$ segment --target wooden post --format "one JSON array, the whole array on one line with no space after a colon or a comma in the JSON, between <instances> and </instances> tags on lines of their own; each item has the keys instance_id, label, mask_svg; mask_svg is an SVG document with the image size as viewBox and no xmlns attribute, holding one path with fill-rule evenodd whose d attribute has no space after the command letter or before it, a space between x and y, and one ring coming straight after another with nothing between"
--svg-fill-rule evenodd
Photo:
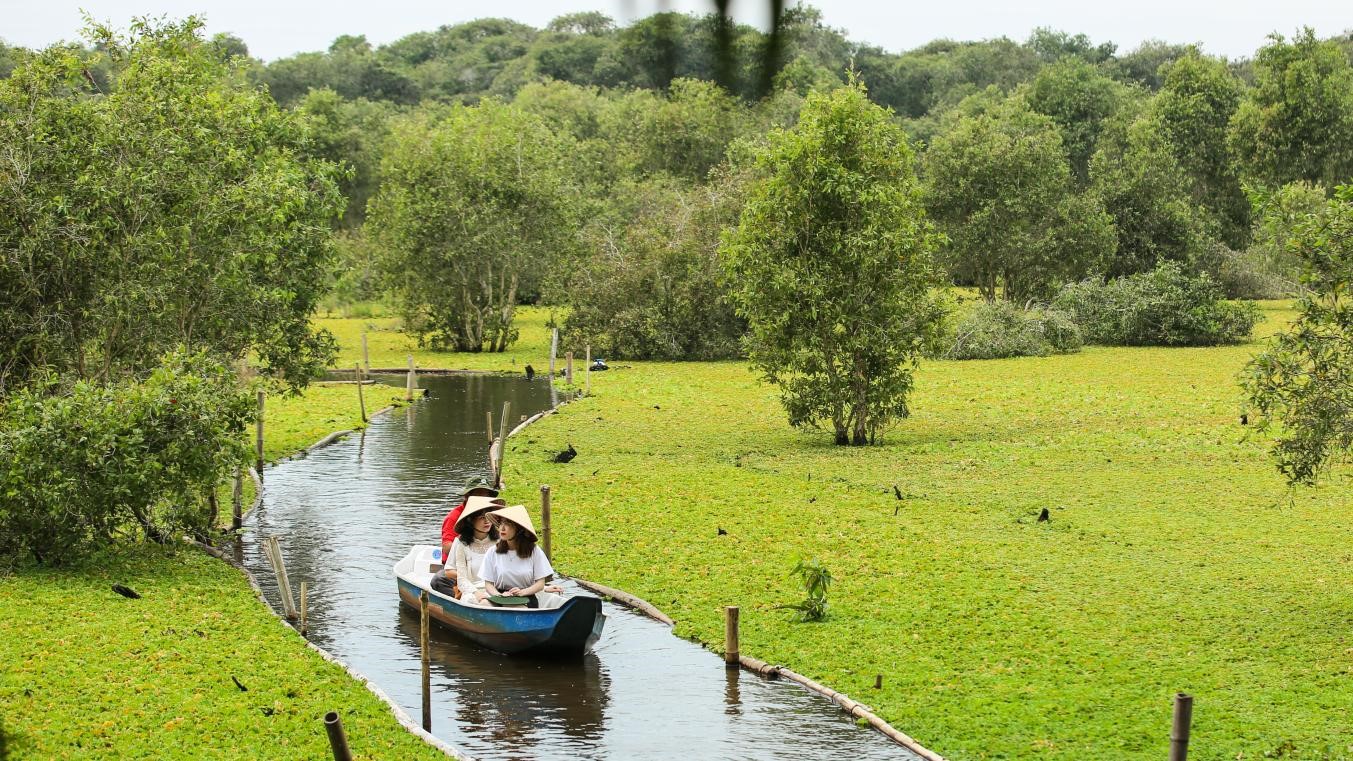
<instances>
[{"instance_id":1,"label":"wooden post","mask_svg":"<svg viewBox=\"0 0 1353 761\"><path fill-rule=\"evenodd\" d=\"M542 548L548 559L552 559L551 546L551 491L549 485L542 485L540 488L541 493L542 527Z\"/></svg>"},{"instance_id":2,"label":"wooden post","mask_svg":"<svg viewBox=\"0 0 1353 761\"><path fill-rule=\"evenodd\" d=\"M552 332L549 368L551 385L554 381L556 372L556 362L558 338L558 329L554 328Z\"/></svg>"},{"instance_id":3,"label":"wooden post","mask_svg":"<svg viewBox=\"0 0 1353 761\"><path fill-rule=\"evenodd\" d=\"M302 581L300 587L300 629L302 636L308 635L308 589L306 581Z\"/></svg>"},{"instance_id":4,"label":"wooden post","mask_svg":"<svg viewBox=\"0 0 1353 761\"><path fill-rule=\"evenodd\" d=\"M430 665L429 642L429 596L427 590L422 590L419 597L421 613L420 620L421 670L422 700L422 724L424 731L431 732Z\"/></svg>"},{"instance_id":5,"label":"wooden post","mask_svg":"<svg viewBox=\"0 0 1353 761\"><path fill-rule=\"evenodd\" d=\"M568 351L565 356L566 364L565 363L566 371L566 383L572 386L573 380L573 351Z\"/></svg>"},{"instance_id":6,"label":"wooden post","mask_svg":"<svg viewBox=\"0 0 1353 761\"><path fill-rule=\"evenodd\" d=\"M361 338L363 358L363 366L366 372L370 373L370 366L367 333L364 329L362 333Z\"/></svg>"},{"instance_id":7,"label":"wooden post","mask_svg":"<svg viewBox=\"0 0 1353 761\"><path fill-rule=\"evenodd\" d=\"M486 411L487 425L487 438L491 444L494 440L494 428L491 409Z\"/></svg>"},{"instance_id":8,"label":"wooden post","mask_svg":"<svg viewBox=\"0 0 1353 761\"><path fill-rule=\"evenodd\" d=\"M1192 696L1181 692L1175 695L1169 761L1186 761L1191 725L1192 704L1193 700Z\"/></svg>"},{"instance_id":9,"label":"wooden post","mask_svg":"<svg viewBox=\"0 0 1353 761\"><path fill-rule=\"evenodd\" d=\"M348 745L344 730L338 712L330 711L323 718L333 754L334 761L352 761L352 755Z\"/></svg>"},{"instance_id":10,"label":"wooden post","mask_svg":"<svg viewBox=\"0 0 1353 761\"><path fill-rule=\"evenodd\" d=\"M584 396L590 395L590 369L591 359L590 344L586 346L584 376Z\"/></svg>"},{"instance_id":11,"label":"wooden post","mask_svg":"<svg viewBox=\"0 0 1353 761\"><path fill-rule=\"evenodd\" d=\"M875 681L874 688L877 689L881 689L883 682L883 674L878 674Z\"/></svg>"},{"instance_id":12,"label":"wooden post","mask_svg":"<svg viewBox=\"0 0 1353 761\"><path fill-rule=\"evenodd\" d=\"M725 608L726 616L725 639L725 662L727 667L734 668L739 667L739 608L735 606L729 606Z\"/></svg>"},{"instance_id":13,"label":"wooden post","mask_svg":"<svg viewBox=\"0 0 1353 761\"><path fill-rule=\"evenodd\" d=\"M367 416L365 410L363 386L363 375L361 365L355 365L355 375L361 415L361 419L363 423L367 423Z\"/></svg>"},{"instance_id":14,"label":"wooden post","mask_svg":"<svg viewBox=\"0 0 1353 761\"><path fill-rule=\"evenodd\" d=\"M416 382L415 377L414 361L411 353L408 357L408 369L406 379L406 401L412 401L414 397L414 390Z\"/></svg>"},{"instance_id":15,"label":"wooden post","mask_svg":"<svg viewBox=\"0 0 1353 761\"><path fill-rule=\"evenodd\" d=\"M241 469L237 467L235 472L232 493L232 530L238 531L242 525L242 498L243 478Z\"/></svg>"},{"instance_id":16,"label":"wooden post","mask_svg":"<svg viewBox=\"0 0 1353 761\"><path fill-rule=\"evenodd\" d=\"M497 466L495 472L495 488L500 488L502 484L503 463L505 459L506 438L509 431L508 424L511 402L506 400L503 405L498 431L499 435L499 441L497 462Z\"/></svg>"},{"instance_id":17,"label":"wooden post","mask_svg":"<svg viewBox=\"0 0 1353 761\"><path fill-rule=\"evenodd\" d=\"M270 536L265 540L264 547L269 560L273 566L283 604L284 615L289 620L297 620L299 617L289 583L279 542L275 536Z\"/></svg>"},{"instance_id":18,"label":"wooden post","mask_svg":"<svg viewBox=\"0 0 1353 761\"><path fill-rule=\"evenodd\" d=\"M265 393L261 390L257 392L257 400L258 416L256 428L256 468L259 478L262 479L264 471L264 423L265 401Z\"/></svg>"}]
</instances>

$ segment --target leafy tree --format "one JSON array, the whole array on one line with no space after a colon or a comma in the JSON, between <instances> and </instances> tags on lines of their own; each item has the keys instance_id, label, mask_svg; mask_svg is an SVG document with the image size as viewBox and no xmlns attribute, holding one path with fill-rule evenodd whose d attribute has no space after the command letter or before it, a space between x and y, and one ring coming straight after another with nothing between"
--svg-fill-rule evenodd
<instances>
[{"instance_id":1,"label":"leafy tree","mask_svg":"<svg viewBox=\"0 0 1353 761\"><path fill-rule=\"evenodd\" d=\"M1249 205L1242 190L1235 165L1228 154L1227 139L1229 123L1239 107L1244 87L1223 61L1202 55L1193 47L1187 53L1161 68L1164 78L1159 94L1151 105L1159 127L1167 140L1175 160L1188 177L1193 203L1207 209L1217 235L1231 247L1243 247L1248 238Z\"/></svg>"},{"instance_id":2,"label":"leafy tree","mask_svg":"<svg viewBox=\"0 0 1353 761\"><path fill-rule=\"evenodd\" d=\"M746 323L736 315L722 278L718 250L720 229L736 222L740 191L737 181L730 176L705 186L687 188L669 179L622 183L615 190L616 200L604 217L588 226L587 237L593 253L579 269L566 291L570 308L564 329L571 346L589 344L602 355L636 359L695 360L723 359L738 356Z\"/></svg>"},{"instance_id":3,"label":"leafy tree","mask_svg":"<svg viewBox=\"0 0 1353 761\"><path fill-rule=\"evenodd\" d=\"M1299 284L1305 264L1290 243L1300 230L1312 216L1320 214L1326 208L1327 194L1324 188L1304 182L1295 182L1273 191L1256 188L1249 188L1250 200L1255 211L1255 218L1252 241L1246 253L1259 270L1280 279L1284 284L1284 292L1295 295L1300 289Z\"/></svg>"},{"instance_id":4,"label":"leafy tree","mask_svg":"<svg viewBox=\"0 0 1353 761\"><path fill-rule=\"evenodd\" d=\"M1057 62L1069 57L1077 58L1091 64L1102 63L1112 58L1117 46L1113 43L1093 44L1087 35L1082 33L1074 35L1046 27L1039 27L1034 30L1026 42L1026 46L1033 50L1040 58L1049 63Z\"/></svg>"},{"instance_id":5,"label":"leafy tree","mask_svg":"<svg viewBox=\"0 0 1353 761\"><path fill-rule=\"evenodd\" d=\"M234 358L253 353L264 369L299 387L330 361L333 338L312 328L308 319L324 290L331 253L330 223L341 206L332 165L307 158L307 125L301 117L278 110L269 97L244 82L240 61L224 62L200 36L201 22L193 17L179 24L136 23L126 40L103 28L92 28L95 41L111 60L108 89L92 93L82 59L69 48L53 48L25 60L0 87L0 154L9 157L0 173L0 385L14 386L43 369L101 381L146 371L167 348L180 345Z\"/></svg>"},{"instance_id":6,"label":"leafy tree","mask_svg":"<svg viewBox=\"0 0 1353 761\"><path fill-rule=\"evenodd\" d=\"M1113 277L1147 271L1163 260L1188 264L1197 258L1204 246L1205 237L1197 209L1193 205L1186 177L1178 165L1157 121L1142 117L1125 126L1113 129L1101 139L1102 147L1096 152L1091 163L1092 187L1113 219L1117 234L1117 247L1107 271Z\"/></svg>"},{"instance_id":7,"label":"leafy tree","mask_svg":"<svg viewBox=\"0 0 1353 761\"><path fill-rule=\"evenodd\" d=\"M381 188L369 206L367 232L387 251L382 266L398 302L407 329L436 346L462 351L504 351L517 336L512 324L518 291L525 276L544 267L549 258L576 245L573 194L561 171L567 146L532 115L490 98L477 106L421 111L394 126L384 154Z\"/></svg>"},{"instance_id":8,"label":"leafy tree","mask_svg":"<svg viewBox=\"0 0 1353 761\"><path fill-rule=\"evenodd\" d=\"M607 142L625 152L634 172L644 175L661 172L695 181L701 180L723 159L728 143L742 132L747 124L747 109L715 84L688 79L672 80L667 96L641 91L632 92L604 113Z\"/></svg>"},{"instance_id":9,"label":"leafy tree","mask_svg":"<svg viewBox=\"0 0 1353 761\"><path fill-rule=\"evenodd\" d=\"M1243 175L1260 184L1274 187L1301 180L1331 188L1353 178L1353 68L1337 42L1317 40L1309 27L1290 42L1278 35L1270 36L1271 43L1259 50L1255 62L1255 86L1234 116L1231 131L1231 147L1240 164Z\"/></svg>"},{"instance_id":10,"label":"leafy tree","mask_svg":"<svg viewBox=\"0 0 1353 761\"><path fill-rule=\"evenodd\" d=\"M1136 49L1113 60L1110 66L1119 79L1127 83L1137 83L1153 91L1160 90L1164 83L1165 72L1176 61L1191 54L1198 55L1196 46L1168 43L1161 40L1152 39L1143 41Z\"/></svg>"},{"instance_id":11,"label":"leafy tree","mask_svg":"<svg viewBox=\"0 0 1353 761\"><path fill-rule=\"evenodd\" d=\"M826 94L810 94L794 129L774 131L755 161L766 177L752 188L736 229L727 234L721 247L738 310L750 323L749 352L752 365L778 386L791 425L804 426L830 420L837 444L867 445L890 423L908 415L907 397L912 387L913 370L923 349L934 340L943 314L927 289L935 281L931 253L938 239L925 216L906 138L887 112L871 104L862 85L854 84Z\"/></svg>"},{"instance_id":12,"label":"leafy tree","mask_svg":"<svg viewBox=\"0 0 1353 761\"><path fill-rule=\"evenodd\" d=\"M1298 303L1299 316L1288 331L1278 335L1250 365L1244 382L1252 403L1259 410L1263 427L1279 432L1274 449L1278 467L1291 483L1312 484L1325 468L1345 457L1353 444L1353 311L1348 294L1353 285L1353 186L1341 186L1322 214L1310 216L1297 230L1290 244L1308 267L1303 283L1305 289Z\"/></svg>"},{"instance_id":13,"label":"leafy tree","mask_svg":"<svg viewBox=\"0 0 1353 761\"><path fill-rule=\"evenodd\" d=\"M1032 109L1053 119L1062 130L1064 143L1075 175L1082 183L1088 181L1089 162L1105 124L1124 104L1128 97L1127 88L1102 73L1099 68L1079 58L1065 58L1043 68L1028 86L1026 97Z\"/></svg>"},{"instance_id":14,"label":"leafy tree","mask_svg":"<svg viewBox=\"0 0 1353 761\"><path fill-rule=\"evenodd\" d=\"M976 105L973 115L961 115L949 130L935 139L923 159L927 209L949 239L943 250L950 271L959 282L974 284L988 301L1001 297L1016 302L1050 297L1060 282L1082 278L1098 269L1114 248L1114 228L1096 198L1075 193L1058 127L1048 118L1033 112L1018 98L1007 98L989 106Z\"/></svg>"},{"instance_id":15,"label":"leafy tree","mask_svg":"<svg viewBox=\"0 0 1353 761\"><path fill-rule=\"evenodd\" d=\"M365 218L366 204L379 185L380 152L388 133L389 123L396 113L395 108L386 102L363 99L346 100L330 89L313 89L297 105L298 110L309 118L312 138L309 152L315 157L326 160L346 170L338 181L339 188L347 202L341 221L342 227L351 230L360 226Z\"/></svg>"}]
</instances>

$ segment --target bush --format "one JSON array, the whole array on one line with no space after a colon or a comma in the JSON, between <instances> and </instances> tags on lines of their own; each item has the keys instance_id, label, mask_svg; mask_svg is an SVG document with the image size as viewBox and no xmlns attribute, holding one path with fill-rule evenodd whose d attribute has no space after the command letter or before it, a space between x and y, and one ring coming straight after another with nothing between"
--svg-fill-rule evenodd
<instances>
[{"instance_id":1,"label":"bush","mask_svg":"<svg viewBox=\"0 0 1353 761\"><path fill-rule=\"evenodd\" d=\"M1230 303L1224 300L1220 286L1207 275L1189 276L1177 262L1163 262L1151 271L1104 282L1089 280L1064 286L1054 300L1053 307L1071 314L1088 342L1106 345L1204 346L1237 343L1247 339L1262 315L1253 302Z\"/></svg>"},{"instance_id":2,"label":"bush","mask_svg":"<svg viewBox=\"0 0 1353 761\"><path fill-rule=\"evenodd\" d=\"M1045 356L1057 353L1071 353L1079 351L1083 344L1081 332L1069 315L1060 311L1038 307L1021 309L1011 303L1002 301L994 303L982 303L973 308L954 330L951 341L942 356L949 359L991 359L1024 356Z\"/></svg>"},{"instance_id":3,"label":"bush","mask_svg":"<svg viewBox=\"0 0 1353 761\"><path fill-rule=\"evenodd\" d=\"M38 561L58 565L118 536L139 533L154 541L165 541L187 532L205 536L213 520L205 495L245 458L245 428L253 413L252 401L239 391L235 376L222 364L199 355L169 354L147 379L100 386L83 380L66 389L55 375L17 391L0 405L0 557L14 559L30 552Z\"/></svg>"}]
</instances>

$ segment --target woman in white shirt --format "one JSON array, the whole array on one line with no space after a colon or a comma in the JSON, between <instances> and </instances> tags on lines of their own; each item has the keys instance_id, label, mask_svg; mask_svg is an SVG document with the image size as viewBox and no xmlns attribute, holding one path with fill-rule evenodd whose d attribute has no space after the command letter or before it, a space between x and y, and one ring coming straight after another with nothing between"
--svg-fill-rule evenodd
<instances>
[{"instance_id":1,"label":"woman in white shirt","mask_svg":"<svg viewBox=\"0 0 1353 761\"><path fill-rule=\"evenodd\" d=\"M485 555L478 573L484 583L484 588L475 595L482 602L495 595L520 596L528 598L527 607L540 607L536 595L543 590L554 573L546 555L537 545L537 536L526 508L522 504L491 511L497 519L499 539L494 549Z\"/></svg>"},{"instance_id":2,"label":"woman in white shirt","mask_svg":"<svg viewBox=\"0 0 1353 761\"><path fill-rule=\"evenodd\" d=\"M456 582L460 599L467 601L476 601L484 586L478 574L484 556L494 548L499 536L489 512L502 506L501 502L478 505L476 509L467 508L455 525L457 536L451 550L451 565L457 572Z\"/></svg>"}]
</instances>

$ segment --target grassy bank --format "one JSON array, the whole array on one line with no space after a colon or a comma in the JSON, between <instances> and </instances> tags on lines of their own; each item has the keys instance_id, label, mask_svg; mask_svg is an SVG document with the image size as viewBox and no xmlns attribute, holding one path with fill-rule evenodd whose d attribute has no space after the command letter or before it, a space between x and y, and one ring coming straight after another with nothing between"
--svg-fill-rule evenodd
<instances>
[{"instance_id":1,"label":"grassy bank","mask_svg":"<svg viewBox=\"0 0 1353 761\"><path fill-rule=\"evenodd\" d=\"M330 754L321 716L330 709L340 711L355 755L367 758L437 758L442 756L399 726L386 706L342 669L302 646L300 636L262 607L240 572L191 548L140 546L113 548L75 571L28 570L0 580L0 663L0 704L11 758L77 758L316 759ZM126 599L110 590L113 583L125 584L143 595L139 600Z\"/></svg>"},{"instance_id":2,"label":"grassy bank","mask_svg":"<svg viewBox=\"0 0 1353 761\"><path fill-rule=\"evenodd\" d=\"M400 320L392 317L378 318L326 318L314 320L315 324L330 330L340 342L340 354L334 365L340 368L350 368L362 361L361 338L363 332L367 333L371 368L406 368L408 355L413 355L417 367L441 369L465 369L508 372L523 372L526 365L531 363L538 372L545 372L548 367L551 311L545 307L517 307L514 325L519 332L519 340L504 353L464 353L440 352L418 346L415 339L399 331ZM581 367L582 351L579 347L576 367ZM559 352L560 363L567 348L561 346Z\"/></svg>"},{"instance_id":3,"label":"grassy bank","mask_svg":"<svg viewBox=\"0 0 1353 761\"><path fill-rule=\"evenodd\" d=\"M894 724L950 758L1145 759L1163 757L1168 746L1171 694L1181 690L1195 694L1193 759L1344 758L1353 753L1352 516L1346 470L1315 491L1287 492L1265 449L1238 420L1243 407L1235 378L1255 345L1206 349L1091 348L1076 356L924 364L911 417L876 448L838 448L826 434L790 431L773 393L739 363L639 364L592 377L593 397L564 407L514 440L506 474L510 499L535 506L537 484L553 486L556 561L561 570L627 589L657 604L679 621L678 633L722 647L722 605L742 605L742 652L791 667L870 704ZM828 622L798 625L774 606L803 599L787 573L798 557L823 559L835 576ZM548 460L571 441L581 454L566 466ZM1269 332L1288 315L1269 305ZM1045 507L1052 521L1035 521Z\"/></svg>"}]
</instances>

